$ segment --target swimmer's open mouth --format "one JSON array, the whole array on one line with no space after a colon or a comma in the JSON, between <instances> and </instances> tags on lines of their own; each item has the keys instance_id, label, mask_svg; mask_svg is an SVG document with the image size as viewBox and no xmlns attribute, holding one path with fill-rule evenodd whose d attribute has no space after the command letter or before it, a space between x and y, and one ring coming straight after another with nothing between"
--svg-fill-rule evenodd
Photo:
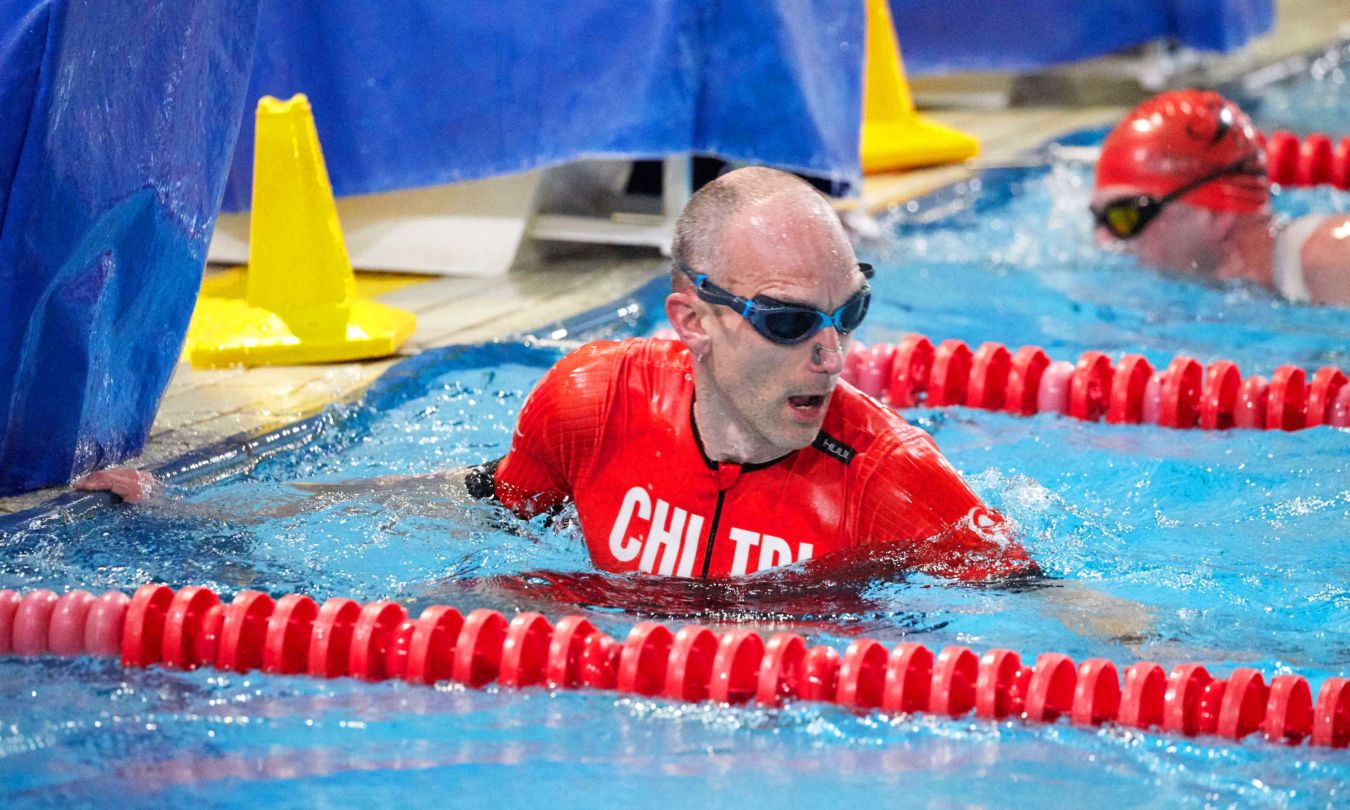
<instances>
[{"instance_id":1,"label":"swimmer's open mouth","mask_svg":"<svg viewBox=\"0 0 1350 810\"><path fill-rule=\"evenodd\" d=\"M825 401L825 395L798 395L789 397L789 404L796 408L810 409L821 407Z\"/></svg>"}]
</instances>

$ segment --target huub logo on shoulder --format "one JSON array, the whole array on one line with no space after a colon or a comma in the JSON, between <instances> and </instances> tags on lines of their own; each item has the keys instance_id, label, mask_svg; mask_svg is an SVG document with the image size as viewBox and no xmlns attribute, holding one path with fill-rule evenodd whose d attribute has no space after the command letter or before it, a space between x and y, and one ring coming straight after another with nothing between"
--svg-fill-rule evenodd
<instances>
[{"instance_id":1,"label":"huub logo on shoulder","mask_svg":"<svg viewBox=\"0 0 1350 810\"><path fill-rule=\"evenodd\" d=\"M850 463L852 459L856 454L856 450L822 431L817 436L812 446L837 459L846 465Z\"/></svg>"}]
</instances>

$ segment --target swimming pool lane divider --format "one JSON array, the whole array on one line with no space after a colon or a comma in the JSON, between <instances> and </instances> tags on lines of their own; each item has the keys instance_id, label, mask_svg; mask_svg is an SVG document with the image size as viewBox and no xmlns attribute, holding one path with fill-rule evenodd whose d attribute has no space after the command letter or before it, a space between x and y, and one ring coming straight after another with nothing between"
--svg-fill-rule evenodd
<instances>
[{"instance_id":1,"label":"swimming pool lane divider","mask_svg":"<svg viewBox=\"0 0 1350 810\"><path fill-rule=\"evenodd\" d=\"M478 609L465 616L450 606L428 606L413 620L397 602L330 598L321 605L306 595L290 594L275 600L259 591L242 591L227 605L210 589L148 584L129 597L115 590L96 597L86 591L0 591L0 655L119 656L124 667L191 670L206 666L229 672L403 681L427 685L449 680L474 689L493 683L512 688L595 689L677 701L779 706L785 701L826 702L862 712L921 713L998 721L1010 719L1091 726L1106 724L1185 735L1239 739L1259 732L1273 742L1343 748L1350 742L1350 679L1334 676L1322 682L1315 705L1307 678L1293 674L1278 675L1268 683L1256 669L1237 668L1226 678L1215 678L1200 663L1181 664L1168 673L1155 662L1140 661L1120 672L1113 662L1095 657L1076 665L1066 654L1043 653L1027 666L1015 651L995 648L980 655L962 645L935 652L918 643L902 643L889 650L873 639L855 639L842 655L830 646L808 647L802 636L783 632L765 638L745 628L718 633L697 624L672 629L656 622L639 622L622 642L607 635L582 616L567 616L553 625L540 613L522 612L509 620L496 610Z\"/></svg>"},{"instance_id":2,"label":"swimming pool lane divider","mask_svg":"<svg viewBox=\"0 0 1350 810\"><path fill-rule=\"evenodd\" d=\"M1083 420L1125 424L1154 424L1173 428L1298 430L1317 426L1350 427L1350 389L1345 372L1335 367L1322 367L1309 378L1304 369L1290 365L1279 366L1268 379L1258 374L1243 378L1236 363L1222 359L1203 367L1196 359L1180 354L1163 369L1155 370L1142 355L1126 354L1114 364L1106 353L1088 350L1074 363L1051 360L1040 346L1024 346L1014 351L999 343L985 342L974 350L960 340L944 340L936 346L925 336L911 333L894 345L852 343L841 376L860 390L897 408L922 406L965 406L1024 415L1053 412Z\"/></svg>"},{"instance_id":3,"label":"swimming pool lane divider","mask_svg":"<svg viewBox=\"0 0 1350 810\"><path fill-rule=\"evenodd\" d=\"M1311 133L1301 138L1289 131L1277 131L1258 139L1263 139L1267 158L1267 173L1270 180L1281 185L1298 186L1330 185L1341 190L1350 189L1350 136L1342 137L1333 145L1332 138L1322 133Z\"/></svg>"}]
</instances>

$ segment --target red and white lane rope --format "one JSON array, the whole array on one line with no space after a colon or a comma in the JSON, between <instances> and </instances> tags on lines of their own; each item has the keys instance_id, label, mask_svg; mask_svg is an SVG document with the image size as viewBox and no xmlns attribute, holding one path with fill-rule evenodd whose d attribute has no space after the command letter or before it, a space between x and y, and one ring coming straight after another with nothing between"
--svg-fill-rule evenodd
<instances>
[{"instance_id":1,"label":"red and white lane rope","mask_svg":"<svg viewBox=\"0 0 1350 810\"><path fill-rule=\"evenodd\" d=\"M1013 350L999 343L985 342L974 350L960 340L945 340L935 346L924 336L910 333L896 345L851 343L842 377L864 392L895 407L930 406L963 406L1028 415L1050 411L1083 420L1127 424L1149 423L1173 428L1298 430L1317 426L1350 427L1350 385L1343 370L1325 366L1309 376L1304 369L1290 365L1278 367L1268 380L1258 374L1243 378L1235 362L1220 359L1205 367L1192 357L1178 356L1163 369L1155 370L1143 356L1126 354L1113 364L1107 354L1088 350L1074 363L1052 360L1040 347L1026 346Z\"/></svg>"},{"instance_id":2,"label":"red and white lane rope","mask_svg":"<svg viewBox=\"0 0 1350 810\"><path fill-rule=\"evenodd\" d=\"M510 619L493 610L479 609L464 616L449 606L430 606L413 620L398 603L331 598L322 604L295 593L276 600L256 591L242 591L227 605L208 588L145 585L130 598L118 591L104 594L0 591L0 655L120 655L123 666L189 670L206 666L228 671L405 681L422 685L451 680L475 689L494 682L503 686L609 690L681 701L777 706L786 700L829 702L857 710L965 716L1097 726L1106 723L1188 736L1209 735L1236 740L1258 732L1277 743L1340 747L1350 744L1350 678L1327 678L1314 701L1308 680L1295 674L1279 675L1268 683L1259 671L1242 667L1219 679L1198 664L1182 664L1169 673L1153 662L1135 662L1121 673L1111 661L1095 658L1077 664L1064 654L1045 653L1026 665L1014 651L996 648L982 654L954 645L935 652L916 642L888 648L870 639L855 639L842 655L829 646L808 647L801 636L782 632L766 638L746 629L718 633L696 624L673 629L654 622L639 623L619 642L579 616L568 616L551 625L541 613L523 612Z\"/></svg>"},{"instance_id":3,"label":"red and white lane rope","mask_svg":"<svg viewBox=\"0 0 1350 810\"><path fill-rule=\"evenodd\" d=\"M1342 137L1334 143L1330 136L1313 132L1301 138L1289 131L1277 131L1264 138L1267 160L1267 175L1272 182L1288 186L1330 185L1341 190L1350 189L1350 137Z\"/></svg>"}]
</instances>

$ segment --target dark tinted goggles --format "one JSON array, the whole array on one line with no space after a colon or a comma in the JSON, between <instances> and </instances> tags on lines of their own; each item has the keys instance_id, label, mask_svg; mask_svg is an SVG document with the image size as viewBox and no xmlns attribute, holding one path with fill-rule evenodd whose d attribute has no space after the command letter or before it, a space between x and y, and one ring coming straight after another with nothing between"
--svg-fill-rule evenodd
<instances>
[{"instance_id":1,"label":"dark tinted goggles","mask_svg":"<svg viewBox=\"0 0 1350 810\"><path fill-rule=\"evenodd\" d=\"M696 273L680 261L677 268L690 278L700 299L711 304L725 306L734 310L747 320L759 334L772 342L782 345L794 345L803 342L827 327L833 327L842 335L853 331L862 323L870 304L871 288L867 283L847 301L831 314L814 308L785 302L763 295L750 299L738 296L712 283L706 274ZM875 274L870 264L860 262L858 266L867 280Z\"/></svg>"},{"instance_id":2,"label":"dark tinted goggles","mask_svg":"<svg viewBox=\"0 0 1350 810\"><path fill-rule=\"evenodd\" d=\"M1196 179L1161 197L1150 195L1132 195L1111 200L1099 206L1092 206L1091 209L1096 225L1104 228L1115 238L1123 240L1135 237L1169 204L1206 184L1229 176L1242 175L1260 177L1266 174L1254 157L1248 156L1237 162L1217 169Z\"/></svg>"}]
</instances>

